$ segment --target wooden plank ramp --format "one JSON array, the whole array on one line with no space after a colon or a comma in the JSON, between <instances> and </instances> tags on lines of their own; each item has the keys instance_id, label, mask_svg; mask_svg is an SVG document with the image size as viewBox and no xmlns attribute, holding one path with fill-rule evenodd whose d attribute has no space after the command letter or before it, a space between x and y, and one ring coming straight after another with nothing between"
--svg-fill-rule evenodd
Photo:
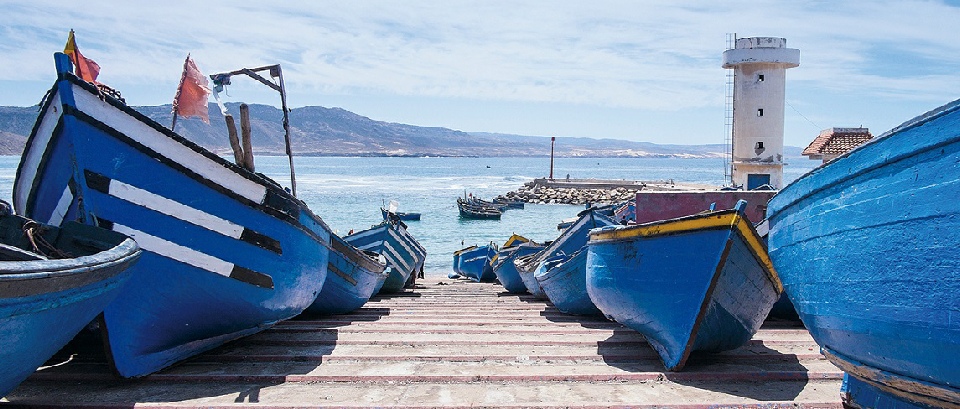
<instances>
[{"instance_id":1,"label":"wooden plank ramp","mask_svg":"<svg viewBox=\"0 0 960 409\"><path fill-rule=\"evenodd\" d=\"M210 408L249 405L261 408L354 407L427 408L607 408L636 407L714 408L719 407L766 408L841 408L839 389L843 373L824 359L808 332L798 324L768 321L747 346L726 353L693 357L682 372L667 372L640 334L604 319L564 315L547 302L505 293L501 286L443 279L419 284L417 288L392 296L376 297L353 314L329 317L303 316L279 324L259 334L238 340L152 375L136 380L117 379L110 371L101 352L81 349L67 362L42 368L1 402L4 407Z\"/></svg>"}]
</instances>

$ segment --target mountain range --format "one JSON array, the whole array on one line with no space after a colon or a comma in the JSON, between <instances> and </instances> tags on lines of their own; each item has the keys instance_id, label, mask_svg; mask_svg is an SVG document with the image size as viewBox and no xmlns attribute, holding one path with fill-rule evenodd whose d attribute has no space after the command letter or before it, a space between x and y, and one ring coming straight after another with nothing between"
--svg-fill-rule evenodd
<instances>
[{"instance_id":1,"label":"mountain range","mask_svg":"<svg viewBox=\"0 0 960 409\"><path fill-rule=\"evenodd\" d=\"M550 155L550 137L478 132L466 132L439 127L425 127L378 121L338 108L308 106L290 110L289 117L292 151L298 156L438 156L525 157ZM695 145L663 144L607 139L556 137L555 152L556 157L663 157L696 158L723 157L724 144ZM249 108L253 147L256 154L285 154L281 109L269 105L251 104ZM230 149L225 122L216 104L209 104L210 125L196 118L178 118L176 132L217 154L228 154ZM19 155L31 131L39 110L38 106L26 107L0 106L0 155ZM172 105L138 106L133 108L161 124L169 126L172 120ZM239 120L239 103L227 103L227 110ZM799 157L800 148L786 147L785 157Z\"/></svg>"}]
</instances>

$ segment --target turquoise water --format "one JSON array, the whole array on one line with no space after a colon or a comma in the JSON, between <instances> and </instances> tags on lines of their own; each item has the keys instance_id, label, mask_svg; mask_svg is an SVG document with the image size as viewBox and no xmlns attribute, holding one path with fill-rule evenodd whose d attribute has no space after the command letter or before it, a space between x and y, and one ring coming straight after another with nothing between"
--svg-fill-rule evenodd
<instances>
[{"instance_id":1,"label":"turquoise water","mask_svg":"<svg viewBox=\"0 0 960 409\"><path fill-rule=\"evenodd\" d=\"M298 195L337 232L344 235L352 229L361 230L379 222L381 218L379 208L393 199L399 202L399 211L422 213L422 220L407 222L409 230L428 251L424 272L429 276L445 276L451 269L452 253L467 245L494 242L502 244L513 232L541 242L558 237L557 223L566 218L574 217L583 207L568 205L527 205L524 210L506 210L501 220L459 220L455 199L466 192L487 199L516 189L526 182L549 174L549 158L383 158L295 157ZM673 179L677 181L720 185L723 181L723 164L721 159L678 159L560 158L555 160L554 175L560 177L642 180ZM256 169L285 186L290 184L287 157L257 157ZM19 157L3 156L0 160L0 197L9 201ZM785 181L792 181L820 162L803 159L785 168Z\"/></svg>"}]
</instances>

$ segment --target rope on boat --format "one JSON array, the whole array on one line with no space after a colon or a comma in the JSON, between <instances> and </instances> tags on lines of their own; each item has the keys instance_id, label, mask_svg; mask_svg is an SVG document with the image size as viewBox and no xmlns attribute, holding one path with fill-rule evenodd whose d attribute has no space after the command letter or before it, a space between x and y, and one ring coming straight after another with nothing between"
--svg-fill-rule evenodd
<instances>
[{"instance_id":1,"label":"rope on boat","mask_svg":"<svg viewBox=\"0 0 960 409\"><path fill-rule=\"evenodd\" d=\"M42 234L44 226L32 220L28 220L22 227L24 235L30 242L33 252L48 258L55 258L59 259L72 258L71 255L59 249L52 245L43 238Z\"/></svg>"}]
</instances>

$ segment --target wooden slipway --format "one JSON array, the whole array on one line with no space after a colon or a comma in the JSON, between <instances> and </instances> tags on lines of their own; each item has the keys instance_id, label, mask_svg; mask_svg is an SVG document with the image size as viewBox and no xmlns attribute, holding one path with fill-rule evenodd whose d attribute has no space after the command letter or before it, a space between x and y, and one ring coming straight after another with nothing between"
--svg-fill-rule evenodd
<instances>
[{"instance_id":1,"label":"wooden slipway","mask_svg":"<svg viewBox=\"0 0 960 409\"><path fill-rule=\"evenodd\" d=\"M204 408L249 405L261 408L317 407L498 408L540 407L545 408L673 407L680 408L736 407L756 408L841 407L839 394L842 372L825 360L807 331L798 324L768 321L747 346L722 354L692 357L682 372L668 373L640 334L608 320L565 315L544 301L505 293L499 285L445 280L418 284L416 289L392 296L376 297L353 314L329 317L299 317L138 380L122 380L113 376L100 353L80 352L68 363L42 368L0 402L1 407L95 407Z\"/></svg>"}]
</instances>

